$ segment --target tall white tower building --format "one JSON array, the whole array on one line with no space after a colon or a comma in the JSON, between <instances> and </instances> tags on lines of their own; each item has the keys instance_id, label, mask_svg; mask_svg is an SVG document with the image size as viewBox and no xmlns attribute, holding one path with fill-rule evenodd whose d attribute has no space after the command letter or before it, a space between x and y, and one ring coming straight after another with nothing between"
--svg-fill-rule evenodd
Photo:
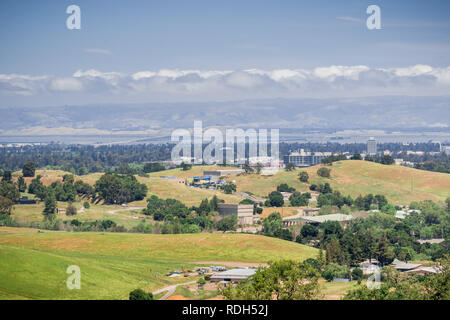
<instances>
[{"instance_id":1,"label":"tall white tower building","mask_svg":"<svg viewBox=\"0 0 450 320\"><path fill-rule=\"evenodd\" d=\"M377 153L377 144L375 139L373 138L375 137L370 137L370 138L367 143L367 154L370 155L376 155Z\"/></svg>"}]
</instances>

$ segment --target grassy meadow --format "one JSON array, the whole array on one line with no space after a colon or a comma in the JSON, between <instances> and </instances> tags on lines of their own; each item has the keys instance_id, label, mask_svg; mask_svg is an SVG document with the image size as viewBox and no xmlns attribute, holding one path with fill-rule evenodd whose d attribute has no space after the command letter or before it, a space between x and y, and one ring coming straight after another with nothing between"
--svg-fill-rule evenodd
<instances>
[{"instance_id":1,"label":"grassy meadow","mask_svg":"<svg viewBox=\"0 0 450 320\"><path fill-rule=\"evenodd\" d=\"M262 176L255 174L251 174L229 177L228 179L236 180L237 190L242 192L249 191L259 198L265 197L281 183L286 183L300 191L307 191L311 183L315 184L329 182L332 188L338 190L345 195L350 195L354 197L371 193L385 195L389 201L395 204L408 204L412 201L420 201L425 200L442 201L450 195L450 175L446 174L421 170L394 165L384 165L367 161L348 160L336 162L331 167L331 178L323 178L317 175L318 166L297 169L291 172L281 171L272 176ZM305 171L310 175L309 184L301 183L298 178L299 171Z\"/></svg>"},{"instance_id":2,"label":"grassy meadow","mask_svg":"<svg viewBox=\"0 0 450 320\"><path fill-rule=\"evenodd\" d=\"M317 256L317 249L312 248L288 241L256 235L211 233L171 235L100 233L39 232L34 229L0 227L0 299L127 299L130 291L136 288L152 291L174 283L187 282L186 278L170 278L164 275L169 271L201 265L202 261L266 263L271 260L286 258L300 260ZM65 272L69 265L78 265L81 269L81 290L68 290L65 283L68 276Z\"/></svg>"}]
</instances>

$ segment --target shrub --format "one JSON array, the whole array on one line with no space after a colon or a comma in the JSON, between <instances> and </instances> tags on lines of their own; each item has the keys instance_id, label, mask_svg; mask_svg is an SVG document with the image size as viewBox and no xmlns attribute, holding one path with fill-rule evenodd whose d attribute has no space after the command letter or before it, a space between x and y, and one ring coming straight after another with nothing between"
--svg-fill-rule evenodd
<instances>
[{"instance_id":1,"label":"shrub","mask_svg":"<svg viewBox=\"0 0 450 320\"><path fill-rule=\"evenodd\" d=\"M356 280L360 283L363 278L363 274L362 270L358 267L357 267L353 269L352 274L352 279Z\"/></svg>"},{"instance_id":2,"label":"shrub","mask_svg":"<svg viewBox=\"0 0 450 320\"><path fill-rule=\"evenodd\" d=\"M327 280L329 282L331 282L334 278L334 272L331 270L329 269L327 270L322 274L323 278Z\"/></svg>"},{"instance_id":3,"label":"shrub","mask_svg":"<svg viewBox=\"0 0 450 320\"><path fill-rule=\"evenodd\" d=\"M306 171L302 171L301 173L300 171L299 178L300 181L305 183L308 182L309 178L309 176L307 172Z\"/></svg>"},{"instance_id":4,"label":"shrub","mask_svg":"<svg viewBox=\"0 0 450 320\"><path fill-rule=\"evenodd\" d=\"M129 300L153 300L153 294L151 293L147 293L141 289L136 289L132 291L131 291L129 295Z\"/></svg>"},{"instance_id":5,"label":"shrub","mask_svg":"<svg viewBox=\"0 0 450 320\"><path fill-rule=\"evenodd\" d=\"M326 167L322 167L317 170L317 174L322 177L328 178L330 177L331 169L325 168Z\"/></svg>"},{"instance_id":6,"label":"shrub","mask_svg":"<svg viewBox=\"0 0 450 320\"><path fill-rule=\"evenodd\" d=\"M77 214L77 210L75 206L71 203L70 202L66 209L66 215L75 215Z\"/></svg>"},{"instance_id":7,"label":"shrub","mask_svg":"<svg viewBox=\"0 0 450 320\"><path fill-rule=\"evenodd\" d=\"M281 193L277 191L274 191L269 194L269 200L270 206L277 207L281 207L285 204L284 203L283 197Z\"/></svg>"}]
</instances>

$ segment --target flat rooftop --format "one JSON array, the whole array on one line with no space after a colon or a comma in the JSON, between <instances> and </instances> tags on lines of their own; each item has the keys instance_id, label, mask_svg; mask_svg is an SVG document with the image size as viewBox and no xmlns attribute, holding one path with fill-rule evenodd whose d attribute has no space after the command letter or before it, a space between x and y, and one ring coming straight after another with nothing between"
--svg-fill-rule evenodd
<instances>
[{"instance_id":1,"label":"flat rooftop","mask_svg":"<svg viewBox=\"0 0 450 320\"><path fill-rule=\"evenodd\" d=\"M316 216L307 216L300 218L303 220L307 222L316 223L322 223L328 221L334 221L343 222L352 220L354 218L350 215L342 214L337 214L322 215Z\"/></svg>"},{"instance_id":2,"label":"flat rooftop","mask_svg":"<svg viewBox=\"0 0 450 320\"><path fill-rule=\"evenodd\" d=\"M226 278L235 279L245 279L249 277L254 275L256 271L256 269L250 268L235 268L237 269L233 269L217 273L211 276L211 279L228 279Z\"/></svg>"}]
</instances>

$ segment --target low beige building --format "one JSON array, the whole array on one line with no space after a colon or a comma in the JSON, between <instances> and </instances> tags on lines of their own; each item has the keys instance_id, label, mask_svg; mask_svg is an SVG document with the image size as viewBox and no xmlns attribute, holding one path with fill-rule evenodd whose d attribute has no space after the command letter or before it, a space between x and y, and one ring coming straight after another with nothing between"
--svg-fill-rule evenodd
<instances>
[{"instance_id":1,"label":"low beige building","mask_svg":"<svg viewBox=\"0 0 450 320\"><path fill-rule=\"evenodd\" d=\"M249 204L227 204L219 203L218 208L219 214L223 216L229 216L235 214L238 219L238 223L241 225L253 225L255 220L255 219L259 218L253 215L253 205Z\"/></svg>"}]
</instances>

